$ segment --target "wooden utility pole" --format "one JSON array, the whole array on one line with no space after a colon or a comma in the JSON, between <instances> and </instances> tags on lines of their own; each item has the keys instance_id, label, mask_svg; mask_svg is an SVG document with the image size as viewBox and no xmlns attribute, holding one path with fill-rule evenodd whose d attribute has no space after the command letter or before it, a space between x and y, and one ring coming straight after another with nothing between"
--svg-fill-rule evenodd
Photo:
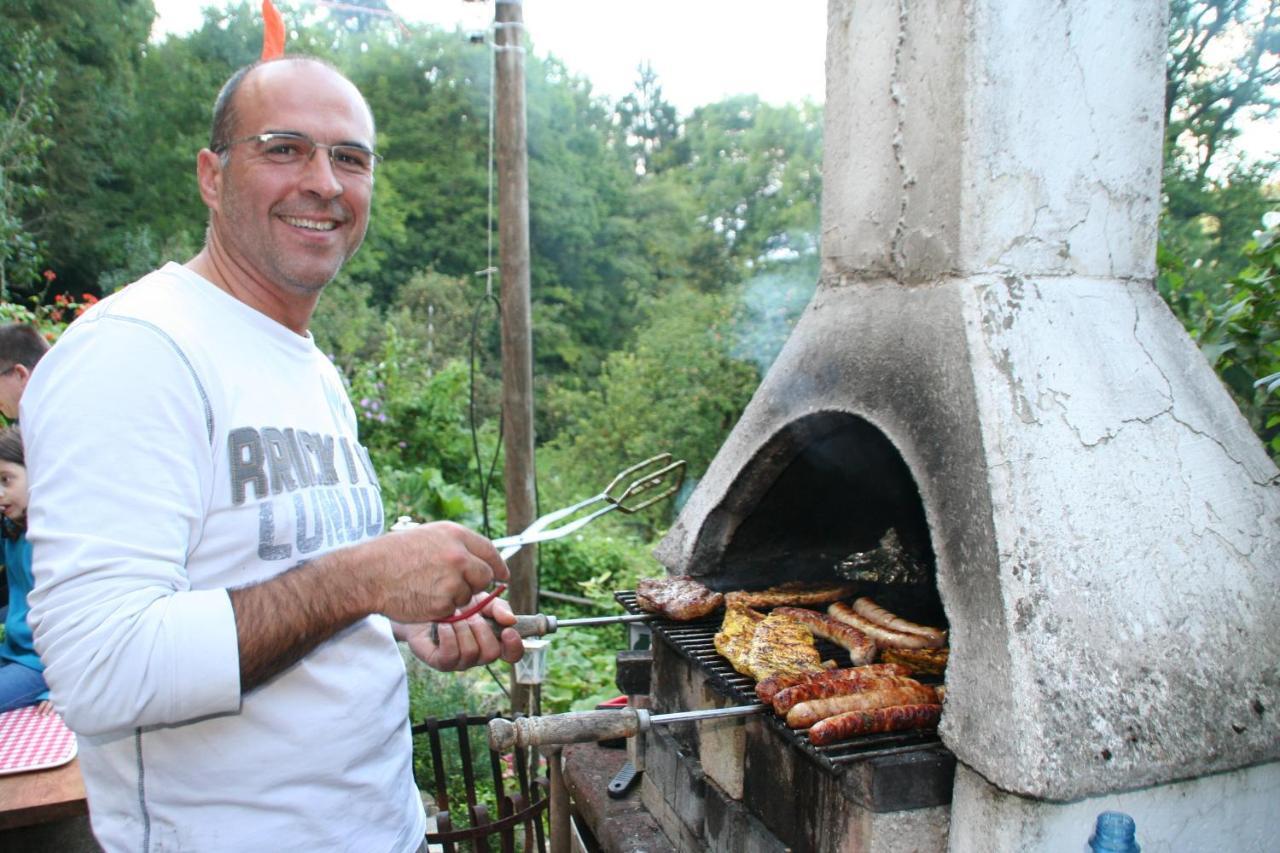
<instances>
[{"instance_id":1,"label":"wooden utility pole","mask_svg":"<svg viewBox=\"0 0 1280 853\"><path fill-rule=\"evenodd\" d=\"M495 0L495 134L499 205L499 262L502 314L501 344L504 451L504 469L508 533L519 533L536 517L534 459L533 401L526 119L522 0ZM508 560L512 575L508 599L516 614L538 613L538 585L534 548L529 546ZM513 684L512 697L513 710L531 713L531 692L528 686Z\"/></svg>"}]
</instances>

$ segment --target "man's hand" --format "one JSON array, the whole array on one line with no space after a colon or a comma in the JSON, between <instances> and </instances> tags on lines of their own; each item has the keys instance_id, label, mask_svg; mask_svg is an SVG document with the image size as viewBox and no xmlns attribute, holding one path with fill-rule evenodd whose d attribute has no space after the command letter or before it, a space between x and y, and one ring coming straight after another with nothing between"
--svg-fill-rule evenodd
<instances>
[{"instance_id":1,"label":"man's hand","mask_svg":"<svg viewBox=\"0 0 1280 853\"><path fill-rule=\"evenodd\" d=\"M398 638L406 641L413 654L438 671L455 671L489 663L500 657L511 664L523 656L523 645L517 632L511 628L504 629L499 640L484 616L506 626L514 625L515 618L507 602L497 598L477 614L465 620L452 623L431 623L397 624L395 630ZM481 599L484 594L478 594L459 609Z\"/></svg>"},{"instance_id":2,"label":"man's hand","mask_svg":"<svg viewBox=\"0 0 1280 853\"><path fill-rule=\"evenodd\" d=\"M288 667L336 632L371 613L381 613L397 624L430 623L451 615L496 581L509 579L508 569L489 539L456 523L436 522L389 534L333 551L260 583L229 590L238 635L242 692L248 691ZM481 620L478 629L459 624L454 630L441 630L439 643L417 654L427 662L451 670L509 656L520 657L519 637L500 643ZM507 624L514 620L506 607Z\"/></svg>"},{"instance_id":3,"label":"man's hand","mask_svg":"<svg viewBox=\"0 0 1280 853\"><path fill-rule=\"evenodd\" d=\"M453 522L435 522L387 534L374 541L378 554L378 571L371 573L379 585L376 598L380 601L375 610L395 621L406 624L434 621L447 617L474 600L474 596L487 588L494 582L509 580L509 571L491 541L477 533Z\"/></svg>"}]
</instances>

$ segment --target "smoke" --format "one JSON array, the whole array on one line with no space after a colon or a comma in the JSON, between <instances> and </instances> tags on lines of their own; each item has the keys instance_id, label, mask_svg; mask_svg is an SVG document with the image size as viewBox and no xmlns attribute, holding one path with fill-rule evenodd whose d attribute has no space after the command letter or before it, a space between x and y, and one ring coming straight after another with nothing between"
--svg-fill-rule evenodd
<instances>
[{"instance_id":1,"label":"smoke","mask_svg":"<svg viewBox=\"0 0 1280 853\"><path fill-rule=\"evenodd\" d=\"M743 283L738 311L732 330L730 353L733 357L754 362L763 376L775 359L815 290L817 281L817 253L782 265L773 266Z\"/></svg>"}]
</instances>

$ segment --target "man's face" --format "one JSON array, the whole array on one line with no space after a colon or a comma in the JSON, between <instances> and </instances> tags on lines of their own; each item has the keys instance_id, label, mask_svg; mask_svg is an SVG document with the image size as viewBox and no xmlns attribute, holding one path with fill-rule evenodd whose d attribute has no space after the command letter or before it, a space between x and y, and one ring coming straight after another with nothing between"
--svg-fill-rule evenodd
<instances>
[{"instance_id":1,"label":"man's face","mask_svg":"<svg viewBox=\"0 0 1280 853\"><path fill-rule=\"evenodd\" d=\"M20 400L30 374L28 368L21 364L12 364L0 374L0 413L11 421L17 418Z\"/></svg>"},{"instance_id":2,"label":"man's face","mask_svg":"<svg viewBox=\"0 0 1280 853\"><path fill-rule=\"evenodd\" d=\"M268 160L258 142L246 142L230 147L216 173L213 198L205 197L211 208L211 238L243 274L263 285L297 294L312 294L323 288L357 250L366 233L372 190L372 175L354 175L334 169L326 148L318 148L308 162L285 166ZM354 143L373 149L373 121L355 87L335 72L314 62L274 62L252 71L235 95L236 127L233 140L256 134L287 132L301 134L321 144Z\"/></svg>"}]
</instances>

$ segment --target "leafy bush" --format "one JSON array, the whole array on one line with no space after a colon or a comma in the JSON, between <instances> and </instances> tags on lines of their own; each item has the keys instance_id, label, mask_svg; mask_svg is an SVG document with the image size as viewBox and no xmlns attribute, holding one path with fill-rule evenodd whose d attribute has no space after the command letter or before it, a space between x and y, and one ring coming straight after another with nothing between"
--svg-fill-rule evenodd
<instances>
[{"instance_id":1,"label":"leafy bush","mask_svg":"<svg viewBox=\"0 0 1280 853\"><path fill-rule=\"evenodd\" d=\"M1247 243L1241 252L1248 265L1215 291L1192 284L1185 262L1162 246L1159 255L1161 293L1233 396L1248 421L1267 446L1273 458L1280 460L1280 369L1280 288L1276 287L1280 271L1280 214L1268 214L1264 221L1268 227Z\"/></svg>"}]
</instances>

